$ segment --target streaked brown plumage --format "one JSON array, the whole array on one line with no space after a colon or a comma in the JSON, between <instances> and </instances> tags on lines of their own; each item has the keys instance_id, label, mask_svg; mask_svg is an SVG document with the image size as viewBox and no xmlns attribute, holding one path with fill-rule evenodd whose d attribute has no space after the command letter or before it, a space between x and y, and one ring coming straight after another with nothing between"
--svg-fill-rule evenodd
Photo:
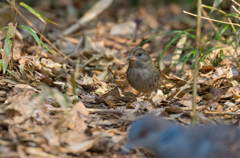
<instances>
[{"instance_id":1,"label":"streaked brown plumage","mask_svg":"<svg viewBox=\"0 0 240 158\"><path fill-rule=\"evenodd\" d=\"M161 83L162 79L160 71L157 66L156 66L147 52L143 49L139 47L135 47L137 48L133 48L130 52L130 55L128 59L129 61L129 65L127 71L127 79L130 85L135 89L140 92L148 95L152 92L158 89L161 85Z\"/></svg>"}]
</instances>

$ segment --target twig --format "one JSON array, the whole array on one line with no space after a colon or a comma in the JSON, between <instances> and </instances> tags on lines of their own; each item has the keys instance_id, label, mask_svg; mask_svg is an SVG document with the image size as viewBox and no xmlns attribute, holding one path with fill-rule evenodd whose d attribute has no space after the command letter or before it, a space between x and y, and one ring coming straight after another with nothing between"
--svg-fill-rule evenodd
<instances>
[{"instance_id":1,"label":"twig","mask_svg":"<svg viewBox=\"0 0 240 158\"><path fill-rule=\"evenodd\" d=\"M206 20L211 20L212 21L226 24L230 24L235 25L239 27L240 27L240 24L235 23L231 23L223 21L213 19L201 16L199 17ZM183 11L183 13L193 16L197 17L197 15L186 11Z\"/></svg>"},{"instance_id":2,"label":"twig","mask_svg":"<svg viewBox=\"0 0 240 158\"><path fill-rule=\"evenodd\" d=\"M14 12L15 2L15 0L11 0L11 2L8 0L8 4L9 2L11 6L11 11L12 21L12 25L15 27L14 30L12 41L11 54L10 60L11 58L10 63L10 70L14 69L13 68L13 57L14 45L15 41L14 43L15 39L16 29L17 24L16 21L17 13Z\"/></svg>"},{"instance_id":3,"label":"twig","mask_svg":"<svg viewBox=\"0 0 240 158\"><path fill-rule=\"evenodd\" d=\"M131 112L129 113L136 111L135 109L128 109L122 110L108 109L100 109L88 108L86 109L90 112L88 113L116 113L121 114L125 112ZM64 109L60 108L53 107L48 109L50 110L48 111L53 111L60 112L64 111ZM67 109L70 111L71 109L72 108Z\"/></svg>"},{"instance_id":4,"label":"twig","mask_svg":"<svg viewBox=\"0 0 240 158\"><path fill-rule=\"evenodd\" d=\"M232 22L227 13L219 9L211 7L206 5L202 5L202 7L209 9L214 9L214 11L217 11L223 14L225 15L223 16L226 16L232 27L235 32L236 30L233 25ZM208 17L204 14L208 19L210 17ZM237 16L234 17L237 18ZM209 22L210 22L210 21L209 20Z\"/></svg>"},{"instance_id":5,"label":"twig","mask_svg":"<svg viewBox=\"0 0 240 158\"><path fill-rule=\"evenodd\" d=\"M208 114L217 115L240 115L240 112L224 111L205 111L204 114Z\"/></svg>"},{"instance_id":6,"label":"twig","mask_svg":"<svg viewBox=\"0 0 240 158\"><path fill-rule=\"evenodd\" d=\"M186 107L182 107L181 109L185 111L192 111L192 108ZM206 107L207 106L200 106L196 107L196 110L200 110Z\"/></svg>"},{"instance_id":7,"label":"twig","mask_svg":"<svg viewBox=\"0 0 240 158\"><path fill-rule=\"evenodd\" d=\"M81 36L77 46L73 53L72 53L64 58L65 59L67 59L76 53L80 47L83 41L83 36Z\"/></svg>"},{"instance_id":8,"label":"twig","mask_svg":"<svg viewBox=\"0 0 240 158\"><path fill-rule=\"evenodd\" d=\"M89 113L116 113L121 114L128 111L128 112L133 111L135 110L129 109L131 110L127 109L129 110L121 110L107 109L96 109L88 108Z\"/></svg>"},{"instance_id":9,"label":"twig","mask_svg":"<svg viewBox=\"0 0 240 158\"><path fill-rule=\"evenodd\" d=\"M113 0L99 0L90 10L86 12L80 20L73 25L68 28L67 29L63 31L63 35L68 35L72 33L78 29L83 25L87 23L89 21L93 19L102 12L109 7Z\"/></svg>"},{"instance_id":10,"label":"twig","mask_svg":"<svg viewBox=\"0 0 240 158\"><path fill-rule=\"evenodd\" d=\"M218 11L220 13L225 14L223 15L227 16L227 13L222 10L215 8L213 8L213 7L202 4L202 7L213 10L214 11Z\"/></svg>"},{"instance_id":11,"label":"twig","mask_svg":"<svg viewBox=\"0 0 240 158\"><path fill-rule=\"evenodd\" d=\"M208 20L208 21L215 31L217 33L218 33L218 29L211 20ZM209 18L206 11L202 8L202 11L205 17ZM222 35L221 38L223 38Z\"/></svg>"},{"instance_id":12,"label":"twig","mask_svg":"<svg viewBox=\"0 0 240 158\"><path fill-rule=\"evenodd\" d=\"M102 54L98 55L94 55L86 62L82 65L81 65L80 69L82 69L87 65L98 58L100 58L104 56L105 55Z\"/></svg>"},{"instance_id":13,"label":"twig","mask_svg":"<svg viewBox=\"0 0 240 158\"><path fill-rule=\"evenodd\" d=\"M38 58L40 58L41 54L41 49L42 51L41 46L42 40L42 36L40 36L39 43L39 49ZM45 29L46 23L43 23L42 34L43 34Z\"/></svg>"},{"instance_id":14,"label":"twig","mask_svg":"<svg viewBox=\"0 0 240 158\"><path fill-rule=\"evenodd\" d=\"M231 1L233 2L237 5L240 6L240 4L238 3L234 0Z\"/></svg>"},{"instance_id":15,"label":"twig","mask_svg":"<svg viewBox=\"0 0 240 158\"><path fill-rule=\"evenodd\" d=\"M195 124L196 116L196 107L197 87L197 80L199 68L199 63L198 59L199 57L199 53L201 53L201 22L201 15L202 1L200 0L198 0L197 8L197 21L196 38L196 47L195 60L194 71L193 88L193 92L192 109L192 113L193 113L191 121L192 126L196 125Z\"/></svg>"},{"instance_id":16,"label":"twig","mask_svg":"<svg viewBox=\"0 0 240 158\"><path fill-rule=\"evenodd\" d=\"M236 34L236 42L237 44L236 45L234 54L238 57L236 58L239 58L239 54L237 52L238 47L239 43L239 35L238 30L237 32L235 28L234 30ZM232 7L240 16L240 13L237 8L234 7L236 6L232 6ZM237 63L239 67L239 62L237 62ZM238 4L237 4L238 6L240 5ZM240 18L238 18L239 19L240 21Z\"/></svg>"},{"instance_id":17,"label":"twig","mask_svg":"<svg viewBox=\"0 0 240 158\"><path fill-rule=\"evenodd\" d=\"M176 95L177 97L179 93L188 88L187 86L189 85L193 78L192 78L188 81L187 82L183 87L180 88L180 89L177 93L173 98L176 98Z\"/></svg>"},{"instance_id":18,"label":"twig","mask_svg":"<svg viewBox=\"0 0 240 158\"><path fill-rule=\"evenodd\" d=\"M234 6L231 7L240 15L240 13L236 7ZM239 16L238 17L234 17L240 19Z\"/></svg>"},{"instance_id":19,"label":"twig","mask_svg":"<svg viewBox=\"0 0 240 158\"><path fill-rule=\"evenodd\" d=\"M88 108L86 109L90 112L89 113L93 114L94 113L110 113L119 114L128 113L132 113L136 111L136 109L127 109L123 110L109 109L100 109ZM48 111L55 112L62 112L65 110L61 108L52 107L48 109L50 110ZM149 114L153 114L157 112L161 112L165 110L168 107L164 107L166 108L163 108L159 110L160 109L155 109L154 111L150 111ZM187 111L192 111L192 108L186 107L180 107L182 110ZM195 109L200 110L206 107L207 106L199 106ZM72 108L68 108L69 112L71 109Z\"/></svg>"}]
</instances>

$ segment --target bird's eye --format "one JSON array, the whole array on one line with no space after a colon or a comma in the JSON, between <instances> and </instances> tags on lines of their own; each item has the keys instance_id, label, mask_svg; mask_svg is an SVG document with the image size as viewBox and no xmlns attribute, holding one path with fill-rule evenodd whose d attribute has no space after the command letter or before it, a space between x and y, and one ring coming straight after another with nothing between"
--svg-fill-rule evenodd
<instances>
[{"instance_id":1,"label":"bird's eye","mask_svg":"<svg viewBox=\"0 0 240 158\"><path fill-rule=\"evenodd\" d=\"M145 137L147 135L147 131L146 130L143 130L142 132L141 130L140 137Z\"/></svg>"},{"instance_id":2,"label":"bird's eye","mask_svg":"<svg viewBox=\"0 0 240 158\"><path fill-rule=\"evenodd\" d=\"M141 56L142 54L143 53L138 53L138 56Z\"/></svg>"}]
</instances>

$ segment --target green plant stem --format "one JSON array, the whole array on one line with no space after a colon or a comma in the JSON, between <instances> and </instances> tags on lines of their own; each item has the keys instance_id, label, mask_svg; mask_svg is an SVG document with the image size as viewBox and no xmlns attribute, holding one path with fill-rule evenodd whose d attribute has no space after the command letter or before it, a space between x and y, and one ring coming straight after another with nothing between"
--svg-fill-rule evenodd
<instances>
[{"instance_id":1,"label":"green plant stem","mask_svg":"<svg viewBox=\"0 0 240 158\"><path fill-rule=\"evenodd\" d=\"M194 124L195 126L196 114L196 104L197 88L197 84L198 70L199 64L198 60L199 56L199 52L201 52L200 48L201 36L201 13L202 1L200 0L198 0L197 9L198 7L197 12L197 16L198 14L197 20L196 43L196 49L195 60L194 75L193 88L193 92L192 109L192 114L193 114L191 123L193 127Z\"/></svg>"},{"instance_id":2,"label":"green plant stem","mask_svg":"<svg viewBox=\"0 0 240 158\"><path fill-rule=\"evenodd\" d=\"M11 1L8 0L9 5L10 3L11 8L11 12L12 24L15 28L13 29L15 30L17 25L16 20L16 18L17 14L16 14L14 9L15 7L15 0L11 0ZM15 35L15 31L14 31L12 39L12 44L11 51L10 60L9 69L12 70L13 68L13 53L14 47Z\"/></svg>"}]
</instances>

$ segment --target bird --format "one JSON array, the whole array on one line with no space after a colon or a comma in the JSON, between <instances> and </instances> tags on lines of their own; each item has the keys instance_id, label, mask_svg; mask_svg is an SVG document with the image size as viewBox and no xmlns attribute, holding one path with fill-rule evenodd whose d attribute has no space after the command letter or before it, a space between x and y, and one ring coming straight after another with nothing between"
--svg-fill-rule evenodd
<instances>
[{"instance_id":1,"label":"bird","mask_svg":"<svg viewBox=\"0 0 240 158\"><path fill-rule=\"evenodd\" d=\"M126 74L128 82L133 88L141 93L143 93L147 95L149 95L154 91L155 91L159 88L160 88L162 81L161 71L153 61L149 54L143 49L141 47L137 47L130 50L130 56L128 57L129 63Z\"/></svg>"},{"instance_id":2,"label":"bird","mask_svg":"<svg viewBox=\"0 0 240 158\"><path fill-rule=\"evenodd\" d=\"M162 118L158 116L150 116L145 116L137 120L132 124L128 134L128 142L124 146L125 150L129 150L133 147L142 147L146 149L150 150L155 153L158 158L240 158L240 131L238 128L231 126L227 126L205 125L189 127L184 127Z\"/></svg>"}]
</instances>

